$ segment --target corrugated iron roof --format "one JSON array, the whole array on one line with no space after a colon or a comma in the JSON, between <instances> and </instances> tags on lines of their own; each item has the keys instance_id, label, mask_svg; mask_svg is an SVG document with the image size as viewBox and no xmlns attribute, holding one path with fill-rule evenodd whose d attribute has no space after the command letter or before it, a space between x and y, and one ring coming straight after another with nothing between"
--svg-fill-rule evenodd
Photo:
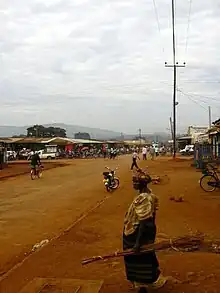
<instances>
[{"instance_id":1,"label":"corrugated iron roof","mask_svg":"<svg viewBox=\"0 0 220 293\"><path fill-rule=\"evenodd\" d=\"M38 143L47 144L51 143L60 144L99 144L107 143L111 144L117 143L121 144L128 143L128 142L132 144L140 144L140 142L138 141L109 141L89 140L83 139L67 138L59 137L45 138L25 137L22 137L18 138L0 138L1 143L2 142L9 143L19 143L23 144L28 143L26 144L33 143ZM147 144L150 142L142 142L142 144Z\"/></svg>"},{"instance_id":2,"label":"corrugated iron roof","mask_svg":"<svg viewBox=\"0 0 220 293\"><path fill-rule=\"evenodd\" d=\"M1 138L0 137L0 141L2 142L9 143L13 143L21 140L24 138L3 138L5 137Z\"/></svg>"},{"instance_id":3,"label":"corrugated iron roof","mask_svg":"<svg viewBox=\"0 0 220 293\"><path fill-rule=\"evenodd\" d=\"M185 140L192 139L192 137L190 136L185 136L177 138L177 140Z\"/></svg>"},{"instance_id":4,"label":"corrugated iron roof","mask_svg":"<svg viewBox=\"0 0 220 293\"><path fill-rule=\"evenodd\" d=\"M72 139L73 142L83 144L101 144L105 142L101 141L92 140L78 139L74 139L76 138Z\"/></svg>"},{"instance_id":5,"label":"corrugated iron roof","mask_svg":"<svg viewBox=\"0 0 220 293\"><path fill-rule=\"evenodd\" d=\"M73 139L59 137L55 137L53 138L48 138L43 140L42 143L52 143L50 142L59 143L75 143L71 140Z\"/></svg>"}]
</instances>

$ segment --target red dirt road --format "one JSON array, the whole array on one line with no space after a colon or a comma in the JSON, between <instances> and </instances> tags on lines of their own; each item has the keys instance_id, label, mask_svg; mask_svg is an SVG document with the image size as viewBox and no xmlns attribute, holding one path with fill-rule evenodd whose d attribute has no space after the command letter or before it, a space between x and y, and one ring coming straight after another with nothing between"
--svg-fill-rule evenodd
<instances>
[{"instance_id":1,"label":"red dirt road","mask_svg":"<svg viewBox=\"0 0 220 293\"><path fill-rule=\"evenodd\" d=\"M80 262L83 258L113 252L121 247L121 239L124 215L135 194L131 184L131 174L129 170L130 157L123 157L114 162L107 162L110 166L117 165L121 166L118 172L121 180L121 188L107 198L103 187L101 174L106 163L102 160L74 161L68 167L46 171L42 180L30 181L26 175L0 183L0 259L2 278L0 285L0 292L7 293L16 293L31 280L36 277L46 277L88 279L104 279L104 285L101 291L105 293L116 292L129 292L129 285L125 279L123 261L118 259L112 262L101 262L82 267ZM183 235L190 232L199 230L215 238L220 238L219 214L220 210L220 194L208 195L201 191L198 182L200 174L190 167L190 161L180 162L174 162L161 159L154 162L147 162L150 172L154 174L167 174L170 178L169 184L165 185L152 186L154 192L160 197L160 207L157 219L158 233L163 233L171 237ZM200 253L174 253L159 253L158 257L164 274L172 276L180 280L179 284L167 284L160 292L183 292L187 293L212 292L220 292L220 255ZM50 239L63 231L69 226L74 223L79 216L102 200L104 200L101 206L87 215L84 219L52 241L47 246L28 257L23 263L8 274L4 275L15 263L24 258L24 253L29 251L35 243L46 238ZM169 200L170 195L184 195L184 203L177 203Z\"/></svg>"}]
</instances>

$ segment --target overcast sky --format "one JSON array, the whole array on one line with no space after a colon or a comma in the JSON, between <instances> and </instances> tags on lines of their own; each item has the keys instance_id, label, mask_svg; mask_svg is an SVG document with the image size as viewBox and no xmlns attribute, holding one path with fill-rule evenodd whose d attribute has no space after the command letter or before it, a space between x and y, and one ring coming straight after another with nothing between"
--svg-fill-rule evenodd
<instances>
[{"instance_id":1,"label":"overcast sky","mask_svg":"<svg viewBox=\"0 0 220 293\"><path fill-rule=\"evenodd\" d=\"M160 131L167 131L172 110L172 69L164 67L164 61L172 64L171 0L155 0L159 22L159 29L153 1L154 0L4 0L0 4L0 125L25 125L58 122L110 129L129 133L136 132L140 126L143 132ZM178 92L178 126L181 131L189 125L208 125L208 104L212 106L213 121L220 113L220 20L220 0L192 0L190 27L188 31L188 20L190 1L176 0L177 60L181 63L186 62L186 67L178 69L178 89L184 93Z\"/></svg>"}]
</instances>

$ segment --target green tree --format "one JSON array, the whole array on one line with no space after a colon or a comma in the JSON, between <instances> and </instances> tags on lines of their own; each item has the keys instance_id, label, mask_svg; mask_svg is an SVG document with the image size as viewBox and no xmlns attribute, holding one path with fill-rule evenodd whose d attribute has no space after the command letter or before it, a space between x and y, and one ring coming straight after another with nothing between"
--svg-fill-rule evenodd
<instances>
[{"instance_id":1,"label":"green tree","mask_svg":"<svg viewBox=\"0 0 220 293\"><path fill-rule=\"evenodd\" d=\"M75 137L74 135L75 139L85 139L90 140L91 138L89 133L83 132L82 132L75 133Z\"/></svg>"},{"instance_id":2,"label":"green tree","mask_svg":"<svg viewBox=\"0 0 220 293\"><path fill-rule=\"evenodd\" d=\"M62 128L58 127L54 127L50 126L51 127L45 127L42 125L35 125L28 128L27 129L27 136L30 137L36 137L41 138L47 137L45 138L56 137L66 137L66 130Z\"/></svg>"}]
</instances>

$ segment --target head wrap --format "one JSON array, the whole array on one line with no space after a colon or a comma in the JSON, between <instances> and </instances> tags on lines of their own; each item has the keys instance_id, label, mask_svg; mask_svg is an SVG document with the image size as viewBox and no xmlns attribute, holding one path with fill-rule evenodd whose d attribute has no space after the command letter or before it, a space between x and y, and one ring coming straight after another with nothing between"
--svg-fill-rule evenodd
<instances>
[{"instance_id":1,"label":"head wrap","mask_svg":"<svg viewBox=\"0 0 220 293\"><path fill-rule=\"evenodd\" d=\"M139 169L133 176L132 183L133 181L133 188L137 190L139 190L145 187L147 187L147 186L152 180L150 176L145 172L143 170Z\"/></svg>"}]
</instances>

